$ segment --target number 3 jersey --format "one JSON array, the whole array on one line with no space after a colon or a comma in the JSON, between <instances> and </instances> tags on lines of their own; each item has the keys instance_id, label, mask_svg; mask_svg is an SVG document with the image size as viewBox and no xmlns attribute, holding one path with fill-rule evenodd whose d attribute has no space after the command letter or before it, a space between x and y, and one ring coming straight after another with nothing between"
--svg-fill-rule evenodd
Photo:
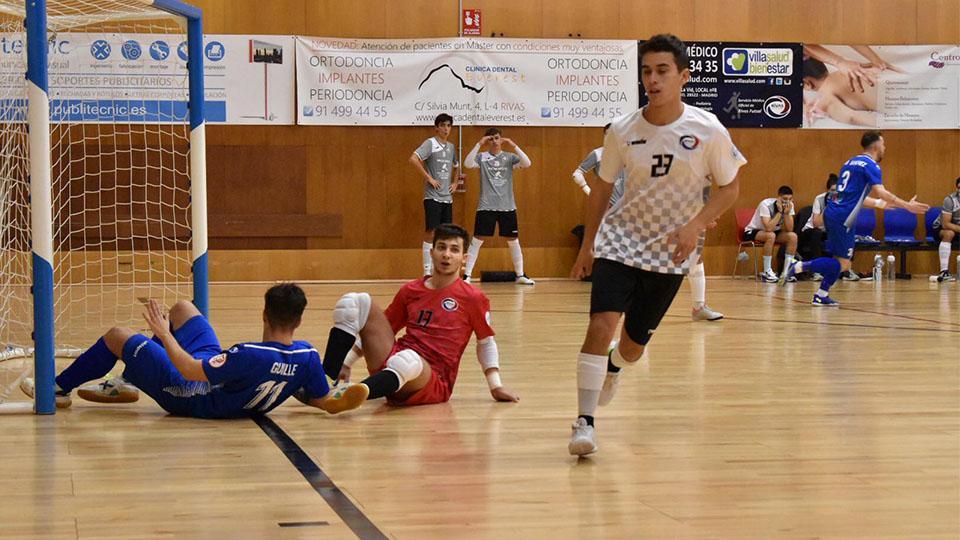
<instances>
[{"instance_id":1,"label":"number 3 jersey","mask_svg":"<svg viewBox=\"0 0 960 540\"><path fill-rule=\"evenodd\" d=\"M702 234L695 250L682 264L676 265L671 260L676 246L669 237L693 218L704 205L704 190L712 180L721 186L730 184L746 160L733 143L727 130L713 114L693 106L684 105L684 111L675 122L662 126L652 125L643 118L642 109L616 119L605 136L600 174L604 181L614 183L621 168L625 169L626 177L623 196L604 216L594 245L595 256L652 272L671 274L685 274L699 260L704 238Z\"/></svg>"},{"instance_id":2,"label":"number 3 jersey","mask_svg":"<svg viewBox=\"0 0 960 540\"><path fill-rule=\"evenodd\" d=\"M306 399L324 397L330 391L318 352L306 341L295 341L290 345L272 342L238 344L218 355L203 361L202 367L209 381L210 389L205 406L208 410L200 416L212 418L230 418L265 414L280 404L303 387Z\"/></svg>"},{"instance_id":3,"label":"number 3 jersey","mask_svg":"<svg viewBox=\"0 0 960 540\"><path fill-rule=\"evenodd\" d=\"M400 289L385 313L395 334L402 328L406 328L406 332L397 342L398 348L414 350L428 363L436 375L447 383L452 390L456 379L461 358L473 332L479 341L495 334L490 324L489 301L482 291L459 279L453 283L441 289L431 289L426 286L427 276L407 283Z\"/></svg>"}]
</instances>

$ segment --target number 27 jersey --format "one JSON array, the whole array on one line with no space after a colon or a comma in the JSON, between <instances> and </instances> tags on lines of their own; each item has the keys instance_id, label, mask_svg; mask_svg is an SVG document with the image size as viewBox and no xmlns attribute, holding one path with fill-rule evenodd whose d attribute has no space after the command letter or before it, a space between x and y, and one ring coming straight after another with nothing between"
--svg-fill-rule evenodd
<instances>
[{"instance_id":1,"label":"number 27 jersey","mask_svg":"<svg viewBox=\"0 0 960 540\"><path fill-rule=\"evenodd\" d=\"M675 247L669 237L693 218L704 205L704 188L709 186L711 179L721 186L730 184L746 160L733 143L727 130L713 114L693 106L684 105L684 111L676 121L663 127L651 124L642 116L643 109L616 119L605 136L600 174L604 181L614 183L621 168L625 169L626 177L623 197L604 215L594 246L595 256L644 270L668 274L686 274L699 257L703 242L702 234L695 251L679 266L671 261Z\"/></svg>"}]
</instances>

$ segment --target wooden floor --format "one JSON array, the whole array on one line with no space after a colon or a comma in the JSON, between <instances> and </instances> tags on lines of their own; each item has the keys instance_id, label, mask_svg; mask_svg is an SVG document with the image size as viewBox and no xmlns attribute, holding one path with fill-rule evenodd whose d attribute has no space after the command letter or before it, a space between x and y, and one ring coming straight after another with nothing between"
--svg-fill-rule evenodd
<instances>
[{"instance_id":1,"label":"wooden floor","mask_svg":"<svg viewBox=\"0 0 960 540\"><path fill-rule=\"evenodd\" d=\"M131 406L105 406L80 401L53 417L0 416L0 538L348 538L357 536L326 501L341 491L386 536L400 538L958 538L960 527L960 284L936 285L924 280L837 284L834 295L844 306L834 311L807 305L815 286L803 282L783 289L751 281L709 280L708 303L728 316L722 323L692 323L688 288L684 286L651 344L651 362L626 373L617 398L597 416L601 453L581 462L566 454L569 426L576 413L575 360L585 329L590 285L566 281L542 282L530 289L504 284L482 285L492 302L505 384L522 394L520 404L497 404L490 399L470 345L452 401L442 405L397 410L377 402L336 418L289 402L269 416L309 458L298 462L312 484L265 432L253 421L200 421L166 416L148 397ZM212 286L213 321L225 344L259 338L263 284L225 284ZM336 297L349 290L370 290L379 303L389 302L398 282L308 285L309 311L301 336L322 348Z\"/></svg>"}]
</instances>

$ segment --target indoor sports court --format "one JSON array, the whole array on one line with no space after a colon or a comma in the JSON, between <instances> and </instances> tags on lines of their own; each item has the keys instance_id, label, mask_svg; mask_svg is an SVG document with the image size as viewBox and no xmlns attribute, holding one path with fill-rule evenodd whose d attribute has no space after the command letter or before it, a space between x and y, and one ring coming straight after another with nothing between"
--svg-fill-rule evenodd
<instances>
[{"instance_id":1,"label":"indoor sports court","mask_svg":"<svg viewBox=\"0 0 960 540\"><path fill-rule=\"evenodd\" d=\"M0 448L0 538L942 538L960 535L960 284L960 5L951 0L803 1L373 2L110 0L0 0Z\"/></svg>"}]
</instances>

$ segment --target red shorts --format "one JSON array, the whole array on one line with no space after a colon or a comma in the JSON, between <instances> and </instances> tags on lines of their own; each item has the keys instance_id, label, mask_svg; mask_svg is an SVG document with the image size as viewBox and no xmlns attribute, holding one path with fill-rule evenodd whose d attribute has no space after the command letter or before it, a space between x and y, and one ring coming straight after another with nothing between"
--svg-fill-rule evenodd
<instances>
[{"instance_id":1,"label":"red shorts","mask_svg":"<svg viewBox=\"0 0 960 540\"><path fill-rule=\"evenodd\" d=\"M431 376L426 386L404 400L393 399L391 395L386 398L392 405L407 406L423 405L441 403L447 402L451 398L452 390L445 380L440 378L436 370L431 368ZM402 350L409 349L409 347L395 343L388 357L392 356ZM374 371L374 374L384 370L386 367L386 361L382 366ZM426 359L423 359L429 369L430 366Z\"/></svg>"}]
</instances>

